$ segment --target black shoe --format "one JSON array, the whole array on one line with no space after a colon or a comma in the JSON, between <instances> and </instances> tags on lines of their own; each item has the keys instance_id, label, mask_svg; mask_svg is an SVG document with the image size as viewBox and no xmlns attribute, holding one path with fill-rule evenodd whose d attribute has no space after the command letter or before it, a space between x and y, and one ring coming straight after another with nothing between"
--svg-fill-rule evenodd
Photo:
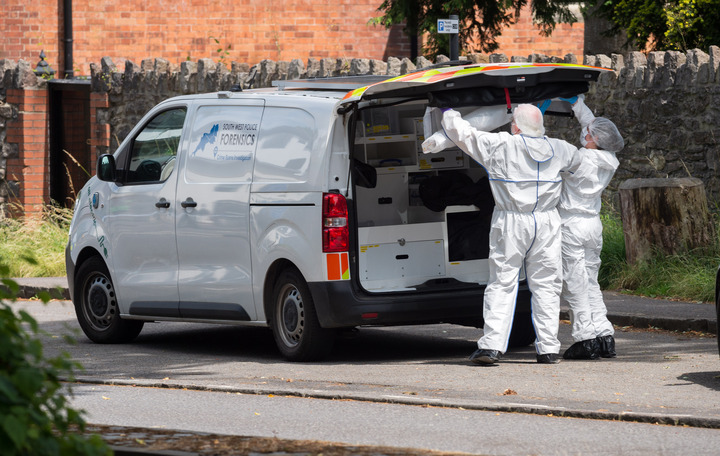
<instances>
[{"instance_id":1,"label":"black shoe","mask_svg":"<svg viewBox=\"0 0 720 456\"><path fill-rule=\"evenodd\" d=\"M594 360L599 358L601 354L599 339L589 339L581 341L575 343L566 350L563 355L563 358L568 359L577 359Z\"/></svg>"},{"instance_id":2,"label":"black shoe","mask_svg":"<svg viewBox=\"0 0 720 456\"><path fill-rule=\"evenodd\" d=\"M598 341L600 353L600 356L604 358L616 358L615 343L614 338L611 334L607 336L599 336L595 339Z\"/></svg>"},{"instance_id":3,"label":"black shoe","mask_svg":"<svg viewBox=\"0 0 720 456\"><path fill-rule=\"evenodd\" d=\"M496 350L481 349L477 349L469 358L471 362L481 365L491 365L496 363L500 358L500 352Z\"/></svg>"},{"instance_id":4,"label":"black shoe","mask_svg":"<svg viewBox=\"0 0 720 456\"><path fill-rule=\"evenodd\" d=\"M560 363L560 359L558 355L558 354L553 353L549 353L547 354L538 354L536 358L538 363L545 364L556 364Z\"/></svg>"}]
</instances>

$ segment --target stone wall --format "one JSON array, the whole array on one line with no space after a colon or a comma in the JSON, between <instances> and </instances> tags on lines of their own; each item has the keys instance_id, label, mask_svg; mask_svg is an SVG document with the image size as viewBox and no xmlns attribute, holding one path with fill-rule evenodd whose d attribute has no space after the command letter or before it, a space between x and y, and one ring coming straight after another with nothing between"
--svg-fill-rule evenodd
<instances>
[{"instance_id":1,"label":"stone wall","mask_svg":"<svg viewBox=\"0 0 720 456\"><path fill-rule=\"evenodd\" d=\"M686 52L659 52L585 56L584 63L615 70L602 75L597 83L592 84L585 101L598 116L605 116L614 121L626 140L626 147L619 155L621 164L606 196L613 198L620 183L630 178L695 177L702 179L714 210L720 200L720 144L720 48L712 46L707 53L697 49ZM109 57L91 66L92 96L98 99L93 129L103 141L93 142L97 154L114 151L131 129L150 108L162 100L177 95L228 90L235 85L245 89L271 86L272 80L370 74L397 75L433 64L422 57L414 64L408 59L391 58L386 61L363 59L320 59L281 61L264 60L253 66L232 62L230 69L207 58L175 65L163 59L144 60L138 65L130 61L122 62L119 69ZM18 111L6 103L4 90L20 78L17 68L0 61L5 76L0 85L0 143L4 156L15 147L6 140L4 129L6 119ZM549 118L546 125L548 134L564 138L575 144L579 144L579 129L574 119ZM571 54L562 58L533 55L524 58L512 57L511 61L547 61L576 63L578 58ZM478 62L500 62L510 60L503 54L484 55L474 54L469 59ZM4 187L2 164L0 160L0 187Z\"/></svg>"},{"instance_id":2,"label":"stone wall","mask_svg":"<svg viewBox=\"0 0 720 456\"><path fill-rule=\"evenodd\" d=\"M615 122L626 140L626 147L619 155L621 164L610 187L609 196L615 195L620 182L630 178L673 177L697 177L704 181L710 200L716 204L720 201L720 74L720 48L712 46L707 53L697 49L682 53L673 51L667 52L639 53L585 56L583 63L613 69L612 73L603 74L597 83L593 84L585 100L597 116L606 116ZM143 61L140 67L128 61L123 69L117 69L109 59L103 59L100 65L92 65L93 91L108 91L110 99L110 108L101 118L112 126L110 151L118 146L116 138L121 140L149 108L167 97L183 94L228 90L235 84L244 89L270 86L273 80L282 79L370 74L384 74L397 75L431 65L430 61L420 58L416 66L408 59L389 58L387 62L367 59L311 59L306 64L298 60L277 62L264 60L254 67L233 63L231 69L219 66L209 59L183 63L177 67L161 59ZM548 134L565 138L575 144L579 143L579 130L574 119L550 119L547 123ZM533 55L526 58L512 57L512 61L549 61L577 63L576 56L568 55L562 58ZM498 62L510 60L503 54L483 55L469 55L470 60Z\"/></svg>"},{"instance_id":3,"label":"stone wall","mask_svg":"<svg viewBox=\"0 0 720 456\"><path fill-rule=\"evenodd\" d=\"M683 53L674 51L648 53L633 52L626 55L598 56L586 56L585 63L614 69L614 73L603 75L587 97L586 102L598 116L604 116L616 123L626 142L626 147L618 156L621 164L610 187L610 193L615 195L618 185L629 178L697 177L703 181L713 209L717 209L720 197L720 48L712 46L707 53L696 49ZM572 132L569 137L575 144L579 140L576 127L570 122ZM567 126L568 121L558 122L558 128ZM557 130L550 126L549 131L552 135Z\"/></svg>"},{"instance_id":4,"label":"stone wall","mask_svg":"<svg viewBox=\"0 0 720 456\"><path fill-rule=\"evenodd\" d=\"M4 205L7 200L10 189L6 181L7 158L17 156L17 145L7 143L7 122L17 116L16 108L12 105L6 102L7 98L7 86L10 85L5 82L5 78L12 78L12 69L16 66L13 62L9 62L4 60L0 62L0 161L0 206ZM2 218L4 211L0 210L0 219Z\"/></svg>"}]
</instances>

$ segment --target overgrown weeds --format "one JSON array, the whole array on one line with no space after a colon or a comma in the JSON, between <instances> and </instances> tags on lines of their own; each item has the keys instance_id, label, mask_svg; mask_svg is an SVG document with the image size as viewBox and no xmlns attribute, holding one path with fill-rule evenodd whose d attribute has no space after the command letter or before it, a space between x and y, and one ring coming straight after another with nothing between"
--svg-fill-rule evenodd
<instances>
[{"instance_id":1,"label":"overgrown weeds","mask_svg":"<svg viewBox=\"0 0 720 456\"><path fill-rule=\"evenodd\" d=\"M65 275L65 264L64 251L68 238L68 230L72 215L72 209L61 208L54 206L48 206L40 219L8 219L0 220L0 240L0 258L9 266L9 277L60 277Z\"/></svg>"},{"instance_id":2,"label":"overgrown weeds","mask_svg":"<svg viewBox=\"0 0 720 456\"><path fill-rule=\"evenodd\" d=\"M603 289L611 289L644 296L669 298L689 301L714 302L715 292L715 277L720 261L720 246L717 241L706 249L700 249L677 255L668 255L657 252L649 260L633 265L626 264L625 255L625 247L621 221L619 214L605 207L601 216L604 229L602 259L599 281ZM715 213L715 222L716 233L720 233L720 216Z\"/></svg>"}]
</instances>

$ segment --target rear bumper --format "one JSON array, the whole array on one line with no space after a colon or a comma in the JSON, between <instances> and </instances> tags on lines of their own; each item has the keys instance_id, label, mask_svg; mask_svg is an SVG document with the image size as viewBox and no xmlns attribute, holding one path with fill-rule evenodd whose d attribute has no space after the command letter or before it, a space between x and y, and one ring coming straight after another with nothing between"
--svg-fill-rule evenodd
<instances>
[{"instance_id":1,"label":"rear bumper","mask_svg":"<svg viewBox=\"0 0 720 456\"><path fill-rule=\"evenodd\" d=\"M313 282L308 284L313 298L321 326L328 328L368 325L398 325L411 324L454 323L482 327L483 299L485 287L475 287L449 290L397 293L368 293L353 286L352 281L334 281L330 282ZM530 300L531 294L525 282L521 282L518 293L516 314L531 314Z\"/></svg>"}]
</instances>

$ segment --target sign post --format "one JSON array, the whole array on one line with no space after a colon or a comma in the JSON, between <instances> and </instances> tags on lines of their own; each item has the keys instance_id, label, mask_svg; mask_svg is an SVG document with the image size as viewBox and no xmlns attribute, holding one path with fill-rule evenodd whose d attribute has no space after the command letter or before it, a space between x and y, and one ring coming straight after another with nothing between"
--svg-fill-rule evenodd
<instances>
[{"instance_id":1,"label":"sign post","mask_svg":"<svg viewBox=\"0 0 720 456\"><path fill-rule=\"evenodd\" d=\"M438 33L446 34L450 34L449 41L450 39L450 60L454 61L459 59L459 43L458 39L459 27L459 17L456 15L450 15L450 19L438 19L437 26Z\"/></svg>"}]
</instances>

